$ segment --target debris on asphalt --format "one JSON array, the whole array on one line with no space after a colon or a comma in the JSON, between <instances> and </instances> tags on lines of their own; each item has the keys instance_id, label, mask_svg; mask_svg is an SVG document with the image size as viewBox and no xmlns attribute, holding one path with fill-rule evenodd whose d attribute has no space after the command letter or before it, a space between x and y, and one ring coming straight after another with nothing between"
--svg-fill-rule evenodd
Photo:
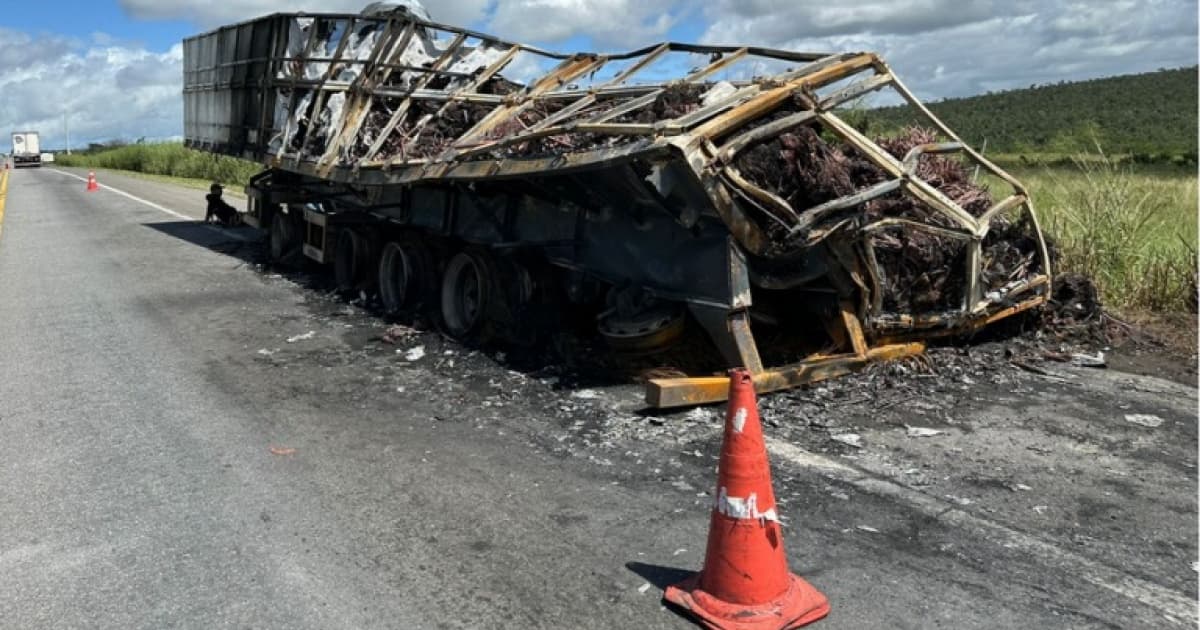
<instances>
[{"instance_id":1,"label":"debris on asphalt","mask_svg":"<svg viewBox=\"0 0 1200 630\"><path fill-rule=\"evenodd\" d=\"M857 530L869 533L880 533L879 529L866 525L857 525L856 528Z\"/></svg>"},{"instance_id":2,"label":"debris on asphalt","mask_svg":"<svg viewBox=\"0 0 1200 630\"><path fill-rule=\"evenodd\" d=\"M302 334L295 335L286 339L286 343L294 343L298 341L307 340L313 338L315 335L315 331L309 331Z\"/></svg>"},{"instance_id":3,"label":"debris on asphalt","mask_svg":"<svg viewBox=\"0 0 1200 630\"><path fill-rule=\"evenodd\" d=\"M591 389L580 389L571 393L571 397L579 399L596 399L600 397L600 393L598 391Z\"/></svg>"},{"instance_id":4,"label":"debris on asphalt","mask_svg":"<svg viewBox=\"0 0 1200 630\"><path fill-rule=\"evenodd\" d=\"M392 344L396 344L397 342L419 334L421 332L416 329L408 326L400 325L392 325L381 335L380 340L385 343Z\"/></svg>"},{"instance_id":5,"label":"debris on asphalt","mask_svg":"<svg viewBox=\"0 0 1200 630\"><path fill-rule=\"evenodd\" d=\"M404 358L406 361L413 362L421 359L426 355L425 346L423 345L418 345L404 351ZM400 353L400 350L396 351Z\"/></svg>"},{"instance_id":6,"label":"debris on asphalt","mask_svg":"<svg viewBox=\"0 0 1200 630\"><path fill-rule=\"evenodd\" d=\"M1164 419L1156 415L1150 414L1126 414L1124 417L1127 422L1138 425L1150 428L1156 428L1160 426L1164 423Z\"/></svg>"},{"instance_id":7,"label":"debris on asphalt","mask_svg":"<svg viewBox=\"0 0 1200 630\"><path fill-rule=\"evenodd\" d=\"M1012 358L1009 363L1025 371L1044 377L1049 380L1062 383L1068 382L1074 376L1063 373L1047 369L1042 367L1016 358Z\"/></svg>"},{"instance_id":8,"label":"debris on asphalt","mask_svg":"<svg viewBox=\"0 0 1200 630\"><path fill-rule=\"evenodd\" d=\"M1104 352L1100 351L1093 355L1082 353L1076 353L1071 356L1071 364L1082 367L1105 368L1107 365Z\"/></svg>"},{"instance_id":9,"label":"debris on asphalt","mask_svg":"<svg viewBox=\"0 0 1200 630\"><path fill-rule=\"evenodd\" d=\"M908 426L906 424L906 435L913 438L930 437L946 434L946 431L924 427Z\"/></svg>"},{"instance_id":10,"label":"debris on asphalt","mask_svg":"<svg viewBox=\"0 0 1200 630\"><path fill-rule=\"evenodd\" d=\"M855 433L845 433L843 434L831 435L830 439L855 448L863 448L862 439L862 435Z\"/></svg>"},{"instance_id":11,"label":"debris on asphalt","mask_svg":"<svg viewBox=\"0 0 1200 630\"><path fill-rule=\"evenodd\" d=\"M644 593L648 591L651 587L651 584L647 582L642 585L637 589L639 593Z\"/></svg>"},{"instance_id":12,"label":"debris on asphalt","mask_svg":"<svg viewBox=\"0 0 1200 630\"><path fill-rule=\"evenodd\" d=\"M291 447L279 447L273 446L268 449L273 455L282 456L288 456L292 455L296 453L296 449Z\"/></svg>"}]
</instances>

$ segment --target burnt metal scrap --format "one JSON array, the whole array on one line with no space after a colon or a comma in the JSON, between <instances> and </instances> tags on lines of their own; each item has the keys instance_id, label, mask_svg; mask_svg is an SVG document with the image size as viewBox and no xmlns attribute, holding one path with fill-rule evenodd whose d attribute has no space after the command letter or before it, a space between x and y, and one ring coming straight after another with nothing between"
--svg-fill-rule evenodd
<instances>
[{"instance_id":1,"label":"burnt metal scrap","mask_svg":"<svg viewBox=\"0 0 1200 630\"><path fill-rule=\"evenodd\" d=\"M665 43L622 54L560 54L433 22L407 9L374 9L358 14L277 14L185 40L185 123L188 146L246 157L270 166L379 197L390 187L459 186L508 180L539 182L584 173L616 182L628 208L657 208L684 231L720 224L734 243L725 269L712 271L728 276L729 296L719 301L661 281L647 283L647 292L685 302L731 363L751 368L761 392L842 373L868 362L920 352L925 338L967 332L1043 303L1050 290L1050 260L1029 194L1019 182L965 143L918 101L881 58L871 53L811 54L759 48ZM750 331L751 319L787 330L791 306L822 294L829 344L781 368L768 368ZM863 96L887 89L912 106L921 124L889 137L871 139L844 119L843 110ZM665 406L718 400L726 390L724 377L651 380L649 402ZM1003 184L1000 195L976 183L972 168ZM586 195L574 195L570 203L587 205Z\"/></svg>"}]
</instances>

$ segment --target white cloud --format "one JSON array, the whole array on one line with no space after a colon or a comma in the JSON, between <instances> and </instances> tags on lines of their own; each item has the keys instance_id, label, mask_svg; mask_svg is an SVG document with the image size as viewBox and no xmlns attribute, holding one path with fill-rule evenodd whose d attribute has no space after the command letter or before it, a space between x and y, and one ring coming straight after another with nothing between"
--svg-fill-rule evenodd
<instances>
[{"instance_id":1,"label":"white cloud","mask_svg":"<svg viewBox=\"0 0 1200 630\"><path fill-rule=\"evenodd\" d=\"M703 10L708 26L702 40L712 43L754 43L763 46L812 51L878 51L917 94L926 98L966 95L1043 83L1146 71L1197 63L1197 0L1117 0L1110 2L1073 2L1062 0L968 1L946 0L910 0L906 2L856 1L836 4L780 0L717 0Z\"/></svg>"},{"instance_id":2,"label":"white cloud","mask_svg":"<svg viewBox=\"0 0 1200 630\"><path fill-rule=\"evenodd\" d=\"M810 38L848 34L877 35L922 33L959 24L969 23L1013 11L1016 3L985 0L910 0L903 2L884 0L856 0L834 3L787 0L754 0L747 2L736 0L717 0L705 7L704 12L711 25L705 39L722 43L781 42L800 37Z\"/></svg>"},{"instance_id":3,"label":"white cloud","mask_svg":"<svg viewBox=\"0 0 1200 630\"><path fill-rule=\"evenodd\" d=\"M488 26L493 33L511 40L555 43L577 35L585 35L601 46L633 47L653 43L664 38L678 18L673 9L678 0L611 0L604 2L589 0L508 0L497 3Z\"/></svg>"},{"instance_id":4,"label":"white cloud","mask_svg":"<svg viewBox=\"0 0 1200 630\"><path fill-rule=\"evenodd\" d=\"M52 36L35 38L0 27L0 124L8 129L28 129L41 131L43 147L65 147L64 113L68 114L73 146L78 147L89 141L113 139L162 138L179 135L182 128L182 109L180 95L182 80L182 48L178 45L165 52L151 52L143 48L112 43L105 45L93 43L89 46Z\"/></svg>"},{"instance_id":5,"label":"white cloud","mask_svg":"<svg viewBox=\"0 0 1200 630\"><path fill-rule=\"evenodd\" d=\"M809 51L878 50L922 98L964 95L1045 83L1197 64L1197 0L1112 0L1104 3L1080 0L850 0L839 2L804 0L711 0L703 5L685 0L453 0L426 4L434 20L479 28L503 38L551 47L576 36L588 37L601 50L627 49L668 38L676 24L700 22L702 42L735 43ZM55 35L36 35L0 27L0 127L40 129L50 146L62 145L62 112L71 111L71 132L77 146L84 140L176 137L182 133L181 56L178 45L167 52L154 51L96 32L83 41ZM191 20L198 30L278 11L297 11L296 3L286 0L118 0L132 18ZM357 12L370 0L323 0L315 10Z\"/></svg>"}]
</instances>

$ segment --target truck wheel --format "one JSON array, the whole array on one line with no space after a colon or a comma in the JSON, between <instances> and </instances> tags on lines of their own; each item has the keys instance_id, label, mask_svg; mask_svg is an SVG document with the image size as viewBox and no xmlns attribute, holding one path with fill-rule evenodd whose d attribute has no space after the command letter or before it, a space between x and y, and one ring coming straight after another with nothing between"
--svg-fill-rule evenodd
<instances>
[{"instance_id":1,"label":"truck wheel","mask_svg":"<svg viewBox=\"0 0 1200 630\"><path fill-rule=\"evenodd\" d=\"M385 314L394 315L414 308L434 293L436 285L435 258L429 247L414 236L406 235L395 241L388 242L383 248L378 267L378 279L380 295Z\"/></svg>"},{"instance_id":2,"label":"truck wheel","mask_svg":"<svg viewBox=\"0 0 1200 630\"><path fill-rule=\"evenodd\" d=\"M493 267L490 258L485 252L468 248L451 258L444 271L441 289L441 313L446 332L454 338L461 339L481 337L495 290Z\"/></svg>"},{"instance_id":3,"label":"truck wheel","mask_svg":"<svg viewBox=\"0 0 1200 630\"><path fill-rule=\"evenodd\" d=\"M353 229L343 229L339 234L334 253L334 274L337 287L340 291L347 293L362 289L369 289L376 279L376 275L369 272L372 268L373 248L368 237Z\"/></svg>"},{"instance_id":4,"label":"truck wheel","mask_svg":"<svg viewBox=\"0 0 1200 630\"><path fill-rule=\"evenodd\" d=\"M289 216L281 212L276 212L273 216L270 227L270 244L269 249L270 259L272 263L283 265L290 265L295 264L299 247L299 235L295 225Z\"/></svg>"},{"instance_id":5,"label":"truck wheel","mask_svg":"<svg viewBox=\"0 0 1200 630\"><path fill-rule=\"evenodd\" d=\"M599 332L611 347L617 350L634 354L651 354L665 349L673 344L681 337L685 329L685 310L682 304L662 302L647 309L624 316L616 312L608 314L599 321Z\"/></svg>"}]
</instances>

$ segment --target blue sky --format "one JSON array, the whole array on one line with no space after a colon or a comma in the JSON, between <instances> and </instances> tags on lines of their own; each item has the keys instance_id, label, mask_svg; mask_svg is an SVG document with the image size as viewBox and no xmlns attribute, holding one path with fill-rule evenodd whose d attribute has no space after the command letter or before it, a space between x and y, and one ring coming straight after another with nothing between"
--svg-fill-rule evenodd
<instances>
[{"instance_id":1,"label":"blue sky","mask_svg":"<svg viewBox=\"0 0 1200 630\"><path fill-rule=\"evenodd\" d=\"M119 41L147 47L154 50L163 51L197 29L191 22L183 20L139 20L132 18L114 1L59 0L39 1L21 0L7 3L0 20L0 26L33 34L66 36L83 43L91 42L95 33L103 33Z\"/></svg>"},{"instance_id":2,"label":"blue sky","mask_svg":"<svg viewBox=\"0 0 1200 630\"><path fill-rule=\"evenodd\" d=\"M864 0L628 0L442 0L427 3L434 19L561 51L622 51L666 40L747 44L806 51L878 51L915 92L926 100L1043 84L1197 64L1197 0ZM0 18L0 129L33 128L42 130L45 146L64 146L63 114L69 115L73 145L112 139L165 138L182 136L181 53L177 44L185 37L220 25L276 11L359 11L369 0L107 0L8 1Z\"/></svg>"}]
</instances>

